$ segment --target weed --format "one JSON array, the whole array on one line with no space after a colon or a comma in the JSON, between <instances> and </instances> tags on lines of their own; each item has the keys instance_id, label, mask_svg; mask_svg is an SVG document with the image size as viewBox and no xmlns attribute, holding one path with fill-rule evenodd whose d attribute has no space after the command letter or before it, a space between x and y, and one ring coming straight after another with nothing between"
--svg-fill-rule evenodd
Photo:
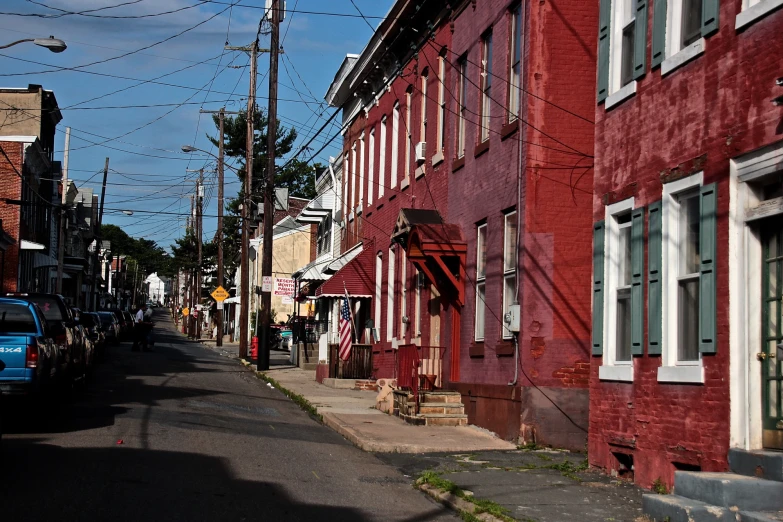
<instances>
[{"instance_id":1,"label":"weed","mask_svg":"<svg viewBox=\"0 0 783 522\"><path fill-rule=\"evenodd\" d=\"M508 510L500 505L490 500L485 500L479 499L467 494L453 482L443 478L438 472L427 470L420 475L416 482L416 485L427 484L433 487L447 492L473 504L475 506L475 510L473 514L461 511L460 516L465 522L473 522L481 520L474 515L486 513L504 521L511 522L515 520L508 516Z\"/></svg>"},{"instance_id":2,"label":"weed","mask_svg":"<svg viewBox=\"0 0 783 522\"><path fill-rule=\"evenodd\" d=\"M670 493L667 487L660 477L653 482L652 486L652 490L656 493L660 495L666 495Z\"/></svg>"},{"instance_id":3,"label":"weed","mask_svg":"<svg viewBox=\"0 0 783 522\"><path fill-rule=\"evenodd\" d=\"M318 414L317 410L306 398L287 389L282 386L274 379L262 373L257 373L258 377L278 389L312 417L322 423L323 420L322 415Z\"/></svg>"},{"instance_id":4,"label":"weed","mask_svg":"<svg viewBox=\"0 0 783 522\"><path fill-rule=\"evenodd\" d=\"M543 446L541 446L534 442L529 442L525 444L518 446L519 451L520 450L531 451L543 449Z\"/></svg>"},{"instance_id":5,"label":"weed","mask_svg":"<svg viewBox=\"0 0 783 522\"><path fill-rule=\"evenodd\" d=\"M547 461L552 461L553 459L553 458L545 454L540 454L536 455L539 459Z\"/></svg>"}]
</instances>

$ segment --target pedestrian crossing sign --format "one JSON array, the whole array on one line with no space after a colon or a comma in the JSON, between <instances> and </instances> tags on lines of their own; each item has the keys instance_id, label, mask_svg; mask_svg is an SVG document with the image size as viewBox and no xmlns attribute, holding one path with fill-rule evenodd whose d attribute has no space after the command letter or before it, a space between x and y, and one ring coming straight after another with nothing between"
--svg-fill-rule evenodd
<instances>
[{"instance_id":1,"label":"pedestrian crossing sign","mask_svg":"<svg viewBox=\"0 0 783 522\"><path fill-rule=\"evenodd\" d=\"M218 302L222 302L229 297L229 293L221 286L220 286L211 293L211 296Z\"/></svg>"}]
</instances>

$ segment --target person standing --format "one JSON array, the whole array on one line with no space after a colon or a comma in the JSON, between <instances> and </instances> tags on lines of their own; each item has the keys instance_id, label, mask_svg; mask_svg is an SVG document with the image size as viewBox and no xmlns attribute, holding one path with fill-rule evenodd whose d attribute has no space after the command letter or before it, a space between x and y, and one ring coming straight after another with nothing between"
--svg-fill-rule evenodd
<instances>
[{"instance_id":1,"label":"person standing","mask_svg":"<svg viewBox=\"0 0 783 522\"><path fill-rule=\"evenodd\" d=\"M147 352L148 350L145 320L145 313L147 308L146 304L143 304L136 313L135 317L134 332L134 341L132 347L132 351L139 351L140 348Z\"/></svg>"}]
</instances>

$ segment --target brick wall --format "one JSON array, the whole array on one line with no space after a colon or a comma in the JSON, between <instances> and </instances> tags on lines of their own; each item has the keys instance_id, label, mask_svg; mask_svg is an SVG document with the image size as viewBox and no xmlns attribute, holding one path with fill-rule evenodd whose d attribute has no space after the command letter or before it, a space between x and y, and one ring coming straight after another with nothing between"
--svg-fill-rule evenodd
<instances>
[{"instance_id":1,"label":"brick wall","mask_svg":"<svg viewBox=\"0 0 783 522\"><path fill-rule=\"evenodd\" d=\"M14 244L10 245L5 252L2 288L2 292L12 292L17 291L19 260L20 218L20 206L5 203L5 199L21 200L22 181L17 172L23 172L24 150L24 144L17 142L8 142L0 141L0 145L8 158L0 154L0 218L3 224L3 228L14 240Z\"/></svg>"},{"instance_id":2,"label":"brick wall","mask_svg":"<svg viewBox=\"0 0 783 522\"><path fill-rule=\"evenodd\" d=\"M598 380L601 357L592 357L589 452L591 465L607 469L618 469L613 452L633 455L636 482L648 488L658 478L671 485L676 467L695 466L707 471L725 470L730 433L729 360L728 223L730 158L781 140L783 111L771 105L770 99L782 93L774 80L781 75L780 58L783 54L783 10L772 13L739 32L733 27L741 2L721 2L719 32L707 38L704 54L662 78L659 68L650 72L638 83L636 95L607 112L602 104L596 108L596 171L593 204L593 220L604 219L604 204L634 195L637 208L661 200L662 180L680 165L693 170L704 169L704 183L718 183L717 244L717 355L704 355L705 384L683 385L657 382L657 369L661 363L659 355L634 357L634 383L615 383ZM706 155L694 169L692 160ZM647 347L647 317L645 309L645 343Z\"/></svg>"}]
</instances>

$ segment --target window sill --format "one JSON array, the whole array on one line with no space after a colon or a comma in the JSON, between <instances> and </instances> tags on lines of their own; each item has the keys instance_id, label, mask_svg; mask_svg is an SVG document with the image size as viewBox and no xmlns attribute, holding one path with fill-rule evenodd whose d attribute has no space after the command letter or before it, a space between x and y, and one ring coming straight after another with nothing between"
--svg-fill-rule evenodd
<instances>
[{"instance_id":1,"label":"window sill","mask_svg":"<svg viewBox=\"0 0 783 522\"><path fill-rule=\"evenodd\" d=\"M351 222L354 220L354 214L352 211L348 216L348 221Z\"/></svg>"},{"instance_id":2,"label":"window sill","mask_svg":"<svg viewBox=\"0 0 783 522\"><path fill-rule=\"evenodd\" d=\"M401 181L400 186L400 190L403 190L409 187L410 184L409 177L407 174L406 177Z\"/></svg>"},{"instance_id":3,"label":"window sill","mask_svg":"<svg viewBox=\"0 0 783 522\"><path fill-rule=\"evenodd\" d=\"M514 355L514 346L513 339L509 338L507 339L501 339L496 343L495 348L495 353L497 357L505 356L509 356Z\"/></svg>"},{"instance_id":4,"label":"window sill","mask_svg":"<svg viewBox=\"0 0 783 522\"><path fill-rule=\"evenodd\" d=\"M424 175L425 173L425 167L424 165L421 165L416 169L415 174L415 178L417 179Z\"/></svg>"},{"instance_id":5,"label":"window sill","mask_svg":"<svg viewBox=\"0 0 783 522\"><path fill-rule=\"evenodd\" d=\"M657 378L658 382L679 383L693 383L704 384L704 369L702 365L693 365L691 366L662 366L658 368Z\"/></svg>"},{"instance_id":6,"label":"window sill","mask_svg":"<svg viewBox=\"0 0 783 522\"><path fill-rule=\"evenodd\" d=\"M490 143L489 139L486 139L486 140L476 145L476 146L474 150L474 157L478 157L488 151L490 147Z\"/></svg>"},{"instance_id":7,"label":"window sill","mask_svg":"<svg viewBox=\"0 0 783 522\"><path fill-rule=\"evenodd\" d=\"M517 131L519 127L519 120L515 119L514 121L504 124L501 130L501 140L505 140Z\"/></svg>"},{"instance_id":8,"label":"window sill","mask_svg":"<svg viewBox=\"0 0 783 522\"><path fill-rule=\"evenodd\" d=\"M689 62L704 53L705 47L705 39L701 37L700 39L691 44L687 47L681 50L672 56L664 60L661 65L661 75L664 76Z\"/></svg>"},{"instance_id":9,"label":"window sill","mask_svg":"<svg viewBox=\"0 0 783 522\"><path fill-rule=\"evenodd\" d=\"M615 366L603 365L599 367L599 379L607 381L633 382L633 378L634 370L633 365L627 365Z\"/></svg>"},{"instance_id":10,"label":"window sill","mask_svg":"<svg viewBox=\"0 0 783 522\"><path fill-rule=\"evenodd\" d=\"M739 30L761 18L780 7L783 6L783 0L762 0L750 8L749 8L737 14L735 24L735 29Z\"/></svg>"},{"instance_id":11,"label":"window sill","mask_svg":"<svg viewBox=\"0 0 783 522\"><path fill-rule=\"evenodd\" d=\"M465 157L463 156L459 158L455 158L452 163L452 172L455 172L464 167L465 163Z\"/></svg>"},{"instance_id":12,"label":"window sill","mask_svg":"<svg viewBox=\"0 0 783 522\"><path fill-rule=\"evenodd\" d=\"M637 82L634 80L607 97L605 103L605 109L607 110L619 104L632 96L636 93Z\"/></svg>"},{"instance_id":13,"label":"window sill","mask_svg":"<svg viewBox=\"0 0 783 522\"><path fill-rule=\"evenodd\" d=\"M473 341L469 346L469 357L484 357L484 341Z\"/></svg>"},{"instance_id":14,"label":"window sill","mask_svg":"<svg viewBox=\"0 0 783 522\"><path fill-rule=\"evenodd\" d=\"M442 151L438 152L432 157L431 162L433 167L437 166L438 165L444 161L444 155Z\"/></svg>"}]
</instances>

